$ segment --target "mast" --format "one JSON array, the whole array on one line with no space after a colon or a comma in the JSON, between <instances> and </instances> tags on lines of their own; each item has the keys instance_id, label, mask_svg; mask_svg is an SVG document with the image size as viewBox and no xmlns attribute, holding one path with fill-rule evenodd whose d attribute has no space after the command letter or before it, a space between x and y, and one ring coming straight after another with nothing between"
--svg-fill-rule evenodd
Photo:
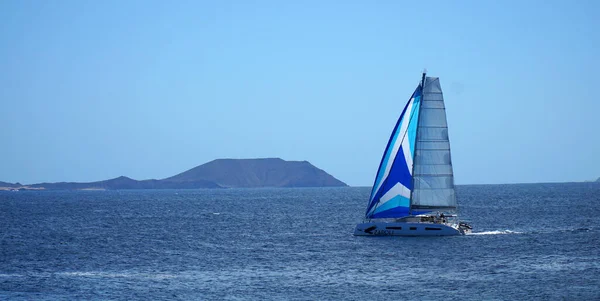
<instances>
[{"instance_id":1,"label":"mast","mask_svg":"<svg viewBox=\"0 0 600 301\"><path fill-rule=\"evenodd\" d=\"M421 93L421 104L419 107L416 135L415 142L415 150L413 156L413 164L411 172L412 177L411 182L412 187L410 191L409 215L412 215L412 208L413 192L415 188L415 176L414 172L416 163L416 154L418 150L417 145L418 147L419 135L419 125L421 122L421 114L422 104L424 93L424 88L426 77L426 71L428 70L424 69L422 76L420 87Z\"/></svg>"}]
</instances>

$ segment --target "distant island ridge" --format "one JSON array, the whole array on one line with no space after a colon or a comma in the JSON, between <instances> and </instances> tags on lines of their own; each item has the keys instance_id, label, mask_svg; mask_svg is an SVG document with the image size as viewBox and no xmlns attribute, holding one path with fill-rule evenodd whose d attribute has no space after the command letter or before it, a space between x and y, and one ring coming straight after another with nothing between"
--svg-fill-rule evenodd
<instances>
[{"instance_id":1,"label":"distant island ridge","mask_svg":"<svg viewBox=\"0 0 600 301\"><path fill-rule=\"evenodd\" d=\"M131 189L187 189L210 188L247 188L270 187L346 187L345 183L335 178L326 172L316 167L307 161L288 161L278 158L261 158L257 159L217 159L165 179L136 180L123 176L116 178L102 181L83 183L71 182L43 183L24 185L17 183L0 182L0 190L108 190Z\"/></svg>"}]
</instances>

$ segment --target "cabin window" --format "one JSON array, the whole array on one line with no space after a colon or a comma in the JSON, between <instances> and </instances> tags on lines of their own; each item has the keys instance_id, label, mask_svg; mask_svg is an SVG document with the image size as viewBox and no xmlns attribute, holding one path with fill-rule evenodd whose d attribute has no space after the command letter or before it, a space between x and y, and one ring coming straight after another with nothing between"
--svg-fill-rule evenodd
<instances>
[{"instance_id":1,"label":"cabin window","mask_svg":"<svg viewBox=\"0 0 600 301\"><path fill-rule=\"evenodd\" d=\"M441 228L426 227L425 226L425 230L441 230Z\"/></svg>"},{"instance_id":2,"label":"cabin window","mask_svg":"<svg viewBox=\"0 0 600 301\"><path fill-rule=\"evenodd\" d=\"M396 226L389 226L385 228L387 229L398 230L402 230L402 227Z\"/></svg>"},{"instance_id":3,"label":"cabin window","mask_svg":"<svg viewBox=\"0 0 600 301\"><path fill-rule=\"evenodd\" d=\"M414 227L410 227L410 230L415 230L418 228Z\"/></svg>"}]
</instances>

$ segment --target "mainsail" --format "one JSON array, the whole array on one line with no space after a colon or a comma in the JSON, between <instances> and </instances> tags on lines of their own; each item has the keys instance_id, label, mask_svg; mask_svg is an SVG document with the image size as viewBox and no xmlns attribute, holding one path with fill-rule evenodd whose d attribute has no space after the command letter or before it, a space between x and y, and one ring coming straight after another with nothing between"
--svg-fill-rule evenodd
<instances>
[{"instance_id":1,"label":"mainsail","mask_svg":"<svg viewBox=\"0 0 600 301\"><path fill-rule=\"evenodd\" d=\"M415 153L415 161L413 173L414 178L411 205L412 213L429 212L435 210L456 210L453 172L450 151L446 114L439 78L435 77L427 77L423 90L423 97L418 128L417 141L417 149Z\"/></svg>"},{"instance_id":2,"label":"mainsail","mask_svg":"<svg viewBox=\"0 0 600 301\"><path fill-rule=\"evenodd\" d=\"M439 79L435 77L424 77L406 105L395 126L383 155L372 190L366 213L366 218L396 218L439 210L451 211L456 209L453 176L444 103Z\"/></svg>"}]
</instances>

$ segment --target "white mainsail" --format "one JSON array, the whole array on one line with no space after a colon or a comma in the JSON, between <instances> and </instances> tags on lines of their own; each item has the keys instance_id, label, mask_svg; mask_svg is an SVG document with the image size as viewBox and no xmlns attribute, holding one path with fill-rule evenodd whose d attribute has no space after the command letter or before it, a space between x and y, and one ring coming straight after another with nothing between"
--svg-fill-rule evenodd
<instances>
[{"instance_id":1,"label":"white mainsail","mask_svg":"<svg viewBox=\"0 0 600 301\"><path fill-rule=\"evenodd\" d=\"M411 197L411 213L417 213L438 210L455 210L457 206L454 187L454 182L447 123L444 100L439 78L435 77L426 77L423 89L423 95L417 131L415 156L413 166L413 187Z\"/></svg>"}]
</instances>

